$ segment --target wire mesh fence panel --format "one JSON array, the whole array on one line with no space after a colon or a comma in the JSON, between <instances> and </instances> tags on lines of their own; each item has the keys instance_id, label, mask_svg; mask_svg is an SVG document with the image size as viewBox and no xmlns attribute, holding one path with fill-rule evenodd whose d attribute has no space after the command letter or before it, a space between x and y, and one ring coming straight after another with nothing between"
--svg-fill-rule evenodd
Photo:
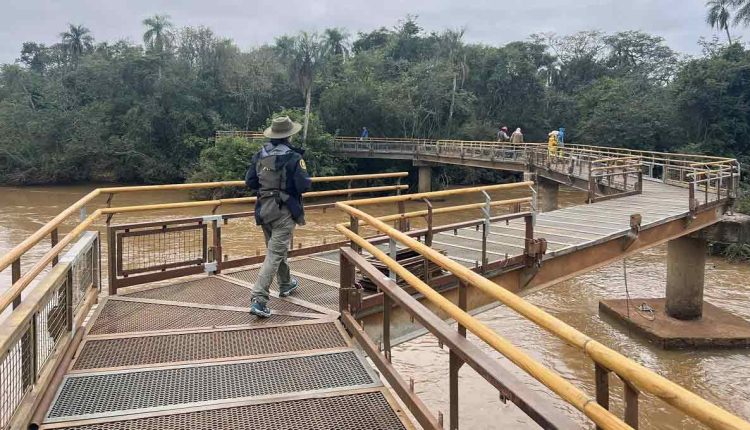
<instances>
[{"instance_id":1,"label":"wire mesh fence panel","mask_svg":"<svg viewBox=\"0 0 750 430\"><path fill-rule=\"evenodd\" d=\"M32 324L30 322L23 326L23 333L4 353L0 359L0 429L8 429L10 421L18 407L32 387L33 383L32 360Z\"/></svg>"},{"instance_id":2,"label":"wire mesh fence panel","mask_svg":"<svg viewBox=\"0 0 750 430\"><path fill-rule=\"evenodd\" d=\"M120 274L130 274L203 263L205 259L206 224L197 224L192 226L168 227L155 229L128 231L118 234L118 258L123 263L118 267Z\"/></svg>"},{"instance_id":3,"label":"wire mesh fence panel","mask_svg":"<svg viewBox=\"0 0 750 430\"><path fill-rule=\"evenodd\" d=\"M85 233L80 241L69 251L63 257L61 261L70 263L72 267L72 298L71 298L73 313L77 311L83 302L89 289L93 288L100 289L100 250L99 233L91 231Z\"/></svg>"},{"instance_id":4,"label":"wire mesh fence panel","mask_svg":"<svg viewBox=\"0 0 750 430\"><path fill-rule=\"evenodd\" d=\"M36 350L36 368L37 372L43 367L58 343L69 329L69 325L71 321L71 315L68 308L70 295L71 283L70 276L63 277L59 285L52 289L44 301L35 318Z\"/></svg>"}]
</instances>

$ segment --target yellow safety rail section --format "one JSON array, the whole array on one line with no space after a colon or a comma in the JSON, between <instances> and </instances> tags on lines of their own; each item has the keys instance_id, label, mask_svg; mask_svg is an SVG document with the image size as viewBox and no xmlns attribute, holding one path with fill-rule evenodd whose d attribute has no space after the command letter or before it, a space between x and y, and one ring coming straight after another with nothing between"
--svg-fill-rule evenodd
<instances>
[{"instance_id":1,"label":"yellow safety rail section","mask_svg":"<svg viewBox=\"0 0 750 430\"><path fill-rule=\"evenodd\" d=\"M203 207L210 207L214 209L223 205L236 204L250 204L255 202L255 197L235 198L121 207L107 207L97 209L84 219L60 241L54 240L52 248L25 273L13 282L12 286L0 296L0 312L4 310L19 297L25 289L64 249L101 216L125 213ZM108 204L111 203L111 197L116 194L174 190L187 190L246 186L243 180L218 182L116 187L99 188L92 191L67 208L0 258L0 271L4 270L15 263L30 249L53 232L55 239L57 230L64 221L101 195L109 195ZM341 189L309 192L302 195L306 198L341 196L377 192L406 190L409 186L399 184L386 186ZM408 176L408 171L388 173L343 176L319 177L312 178L313 183L342 182L391 178L399 180Z\"/></svg>"},{"instance_id":2,"label":"yellow safety rail section","mask_svg":"<svg viewBox=\"0 0 750 430\"><path fill-rule=\"evenodd\" d=\"M358 222L351 227L355 227L362 221L392 239L417 252L451 273L467 285L475 287L512 309L537 325L584 352L599 366L616 374L626 382L646 393L654 395L688 415L715 429L750 429L749 423L611 349L502 287L445 256L357 207L385 202L403 201L501 189L528 187L528 182L490 187L483 187L343 202L335 205ZM538 362L482 323L462 310L405 269L393 259L343 224L336 228L351 240L353 244L369 252L452 318L583 413L602 429L623 429L631 427L602 406L567 380Z\"/></svg>"}]
</instances>

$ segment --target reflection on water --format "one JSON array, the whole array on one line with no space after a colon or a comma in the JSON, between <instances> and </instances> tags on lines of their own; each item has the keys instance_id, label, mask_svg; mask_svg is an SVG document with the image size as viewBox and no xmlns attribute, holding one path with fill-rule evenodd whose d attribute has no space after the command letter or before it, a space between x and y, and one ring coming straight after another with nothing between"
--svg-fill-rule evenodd
<instances>
[{"instance_id":1,"label":"reflection on water","mask_svg":"<svg viewBox=\"0 0 750 430\"><path fill-rule=\"evenodd\" d=\"M598 316L598 300L606 298L625 298L622 262L614 264L527 296L528 300L604 344L632 358L649 368L745 418L750 420L750 351L662 351L629 334L627 329L613 325ZM498 307L479 316L481 320L539 361L553 369L593 396L593 365L583 354L544 332L506 308ZM0 188L0 255L6 252L95 186ZM414 377L417 391L433 411L448 414L448 352L440 349L432 336L424 336L393 349L394 362L406 378ZM466 365L461 371L460 411L462 429L517 428L533 428L528 419L512 405L501 403L495 390ZM733 263L710 257L706 275L705 300L750 320L750 309L745 305L750 296L750 265ZM666 276L664 246L640 253L627 260L628 287L632 298L663 296ZM245 218L230 222L223 234L224 250L232 257L252 255L263 251L262 235L251 219ZM702 427L664 403L647 396L641 396L641 428L689 429ZM294 240L309 244L337 240L334 223L347 221L347 217L334 209L308 213L307 225L297 230ZM183 192L155 192L136 195L117 195L112 203L116 206L184 201L188 196ZM496 353L485 349L542 396L580 422L585 422L580 415ZM192 209L178 214L154 213L117 215L112 222L124 223L207 214L208 210ZM613 378L610 382L613 409L622 414L622 385ZM27 268L50 248L47 240L34 248L24 257L23 267ZM574 191L560 190L561 205L581 204L585 195ZM482 201L479 196L463 196L435 203L436 207ZM478 217L476 212L472 214L435 216L438 224ZM395 205L367 209L371 214L395 213ZM0 288L6 289L10 281L10 270L0 272ZM527 192L494 193L493 198L507 198L527 195ZM70 219L61 229L61 236L75 225L76 219ZM424 210L422 203L411 203L406 210ZM242 211L250 208L235 206L228 211ZM103 232L104 220L100 220L95 226ZM104 204L104 197L88 210Z\"/></svg>"}]
</instances>

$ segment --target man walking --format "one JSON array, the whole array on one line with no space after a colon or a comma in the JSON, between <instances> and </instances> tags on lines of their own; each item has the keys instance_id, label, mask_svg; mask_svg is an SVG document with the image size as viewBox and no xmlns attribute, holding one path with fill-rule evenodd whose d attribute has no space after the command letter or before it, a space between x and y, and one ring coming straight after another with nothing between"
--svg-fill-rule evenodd
<instances>
[{"instance_id":1,"label":"man walking","mask_svg":"<svg viewBox=\"0 0 750 430\"><path fill-rule=\"evenodd\" d=\"M301 131L302 125L286 116L272 119L272 125L264 131L264 136L270 139L252 159L245 178L246 185L256 193L255 215L256 223L262 227L267 248L267 254L252 291L251 313L264 318L271 317L272 311L267 305L269 298L269 288L276 274L279 287L279 296L284 297L293 293L298 286L297 280L291 277L290 269L287 262L287 255L294 229L297 224L304 225L304 212L301 195L310 189L311 183L303 157L304 151L291 146L288 138Z\"/></svg>"}]
</instances>

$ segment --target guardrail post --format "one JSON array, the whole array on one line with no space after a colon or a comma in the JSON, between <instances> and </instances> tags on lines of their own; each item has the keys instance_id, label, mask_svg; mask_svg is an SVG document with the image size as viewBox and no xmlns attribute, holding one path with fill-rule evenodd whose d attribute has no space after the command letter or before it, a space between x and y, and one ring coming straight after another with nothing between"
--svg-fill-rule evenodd
<instances>
[{"instance_id":1,"label":"guardrail post","mask_svg":"<svg viewBox=\"0 0 750 430\"><path fill-rule=\"evenodd\" d=\"M491 198L486 191L481 191L485 198L485 205L482 209L484 217L484 221L482 225L482 272L485 271L488 264L487 245L488 236L491 225L490 226L491 210Z\"/></svg>"},{"instance_id":2,"label":"guardrail post","mask_svg":"<svg viewBox=\"0 0 750 430\"><path fill-rule=\"evenodd\" d=\"M53 248L58 244L59 240L58 233L58 229L56 228L50 232L51 247ZM52 266L54 266L58 264L59 260L59 256L55 255L52 260Z\"/></svg>"},{"instance_id":3,"label":"guardrail post","mask_svg":"<svg viewBox=\"0 0 750 430\"><path fill-rule=\"evenodd\" d=\"M406 218L402 217L400 217L398 224L398 230L404 232L408 230L408 222ZM405 212L405 202L400 200L397 204L399 214L403 215Z\"/></svg>"},{"instance_id":4,"label":"guardrail post","mask_svg":"<svg viewBox=\"0 0 750 430\"><path fill-rule=\"evenodd\" d=\"M449 355L449 430L458 430L459 426L459 388L458 384L459 372L463 362L456 353L450 350Z\"/></svg>"},{"instance_id":5,"label":"guardrail post","mask_svg":"<svg viewBox=\"0 0 750 430\"><path fill-rule=\"evenodd\" d=\"M349 299L351 290L354 288L355 278L355 268L353 263L340 251L339 258L340 267L339 292L339 311L341 312L350 311L350 306Z\"/></svg>"},{"instance_id":6,"label":"guardrail post","mask_svg":"<svg viewBox=\"0 0 750 430\"><path fill-rule=\"evenodd\" d=\"M634 386L624 379L623 378L624 388L625 406L624 417L624 421L634 429L638 429L639 408L638 401L639 392Z\"/></svg>"},{"instance_id":7,"label":"guardrail post","mask_svg":"<svg viewBox=\"0 0 750 430\"><path fill-rule=\"evenodd\" d=\"M383 351L387 360L391 363L391 350L390 327L391 313L393 304L391 299L387 292L383 292L383 326L382 337Z\"/></svg>"},{"instance_id":8,"label":"guardrail post","mask_svg":"<svg viewBox=\"0 0 750 430\"><path fill-rule=\"evenodd\" d=\"M108 264L108 289L109 295L117 295L116 263L117 259L116 254L117 253L116 246L116 231L112 226L107 226L107 231Z\"/></svg>"},{"instance_id":9,"label":"guardrail post","mask_svg":"<svg viewBox=\"0 0 750 430\"><path fill-rule=\"evenodd\" d=\"M213 243L214 255L214 260L216 264L216 269L214 273L217 274L221 273L221 268L223 257L222 249L221 230L221 226L215 218L212 222Z\"/></svg>"},{"instance_id":10,"label":"guardrail post","mask_svg":"<svg viewBox=\"0 0 750 430\"><path fill-rule=\"evenodd\" d=\"M354 216L350 216L350 224L349 228L354 234L359 235L359 220L355 217ZM361 254L362 250L360 246L353 241L350 242L350 247L356 252Z\"/></svg>"},{"instance_id":11,"label":"guardrail post","mask_svg":"<svg viewBox=\"0 0 750 430\"><path fill-rule=\"evenodd\" d=\"M595 391L597 403L605 409L609 410L609 371L605 368L595 363ZM601 430L601 426L596 426L596 430Z\"/></svg>"},{"instance_id":12,"label":"guardrail post","mask_svg":"<svg viewBox=\"0 0 750 430\"><path fill-rule=\"evenodd\" d=\"M697 208L695 196L696 186L695 178L691 176L691 179L688 185L689 191L689 210L691 214L695 215L696 210Z\"/></svg>"},{"instance_id":13,"label":"guardrail post","mask_svg":"<svg viewBox=\"0 0 750 430\"><path fill-rule=\"evenodd\" d=\"M393 238L389 238L389 256L395 261L397 261L397 249L396 242ZM389 269L389 278L395 281L396 279L396 274L393 270Z\"/></svg>"},{"instance_id":14,"label":"guardrail post","mask_svg":"<svg viewBox=\"0 0 750 430\"><path fill-rule=\"evenodd\" d=\"M14 285L21 277L21 257L19 257L12 262L11 271L11 285ZM12 307L14 309L21 305L21 294L20 294L14 298Z\"/></svg>"}]
</instances>

